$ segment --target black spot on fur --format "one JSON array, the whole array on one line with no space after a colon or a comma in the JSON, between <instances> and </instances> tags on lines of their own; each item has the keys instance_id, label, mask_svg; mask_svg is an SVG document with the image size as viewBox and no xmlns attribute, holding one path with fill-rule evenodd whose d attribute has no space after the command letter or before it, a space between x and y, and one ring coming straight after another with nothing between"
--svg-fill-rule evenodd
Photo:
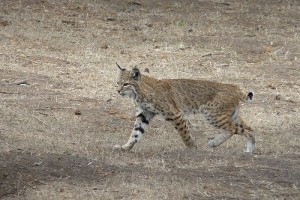
<instances>
[{"instance_id":1,"label":"black spot on fur","mask_svg":"<svg viewBox=\"0 0 300 200\"><path fill-rule=\"evenodd\" d=\"M137 127L133 130L139 131L143 134L145 130L141 127Z\"/></svg>"},{"instance_id":2,"label":"black spot on fur","mask_svg":"<svg viewBox=\"0 0 300 200\"><path fill-rule=\"evenodd\" d=\"M227 119L227 116L223 116L222 118L218 119L219 118L214 118L212 119L212 123L217 125L224 122L224 120L229 121L225 119Z\"/></svg>"},{"instance_id":3,"label":"black spot on fur","mask_svg":"<svg viewBox=\"0 0 300 200\"><path fill-rule=\"evenodd\" d=\"M172 120L177 120L182 116L180 115L176 117Z\"/></svg>"},{"instance_id":4,"label":"black spot on fur","mask_svg":"<svg viewBox=\"0 0 300 200\"><path fill-rule=\"evenodd\" d=\"M238 134L238 128L236 128L234 134Z\"/></svg>"},{"instance_id":5,"label":"black spot on fur","mask_svg":"<svg viewBox=\"0 0 300 200\"><path fill-rule=\"evenodd\" d=\"M139 117L143 123L148 124L149 124L149 122L143 114L142 113L137 116L138 117Z\"/></svg>"},{"instance_id":6,"label":"black spot on fur","mask_svg":"<svg viewBox=\"0 0 300 200\"><path fill-rule=\"evenodd\" d=\"M219 124L215 124L215 126L220 128L224 128L226 124L227 126L228 122L229 121L224 121L223 123Z\"/></svg>"}]
</instances>

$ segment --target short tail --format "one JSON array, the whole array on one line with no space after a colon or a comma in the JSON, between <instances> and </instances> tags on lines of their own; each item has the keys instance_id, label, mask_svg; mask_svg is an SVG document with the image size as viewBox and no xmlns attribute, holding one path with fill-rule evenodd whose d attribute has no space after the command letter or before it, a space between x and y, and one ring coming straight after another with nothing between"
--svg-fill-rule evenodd
<instances>
[{"instance_id":1,"label":"short tail","mask_svg":"<svg viewBox=\"0 0 300 200\"><path fill-rule=\"evenodd\" d=\"M241 92L240 95L240 100L244 102L248 101L248 102L253 100L254 94L253 92L250 92L246 94L246 93Z\"/></svg>"},{"instance_id":2,"label":"short tail","mask_svg":"<svg viewBox=\"0 0 300 200\"><path fill-rule=\"evenodd\" d=\"M254 93L253 92L249 92L247 95L246 100L248 101L252 101L254 96Z\"/></svg>"}]
</instances>

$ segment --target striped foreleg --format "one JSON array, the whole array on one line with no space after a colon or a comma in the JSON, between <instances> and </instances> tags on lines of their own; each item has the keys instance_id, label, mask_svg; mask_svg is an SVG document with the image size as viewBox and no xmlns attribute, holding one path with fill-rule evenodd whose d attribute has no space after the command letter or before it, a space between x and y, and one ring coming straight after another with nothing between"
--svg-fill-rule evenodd
<instances>
[{"instance_id":1,"label":"striped foreleg","mask_svg":"<svg viewBox=\"0 0 300 200\"><path fill-rule=\"evenodd\" d=\"M134 127L130 136L127 142L127 143L122 146L118 145L114 146L114 149L120 149L124 151L128 151L132 149L135 144L142 138L148 126L150 121L150 120L156 115L150 112L142 111L144 112L139 113L136 115L136 119L134 125Z\"/></svg>"}]
</instances>

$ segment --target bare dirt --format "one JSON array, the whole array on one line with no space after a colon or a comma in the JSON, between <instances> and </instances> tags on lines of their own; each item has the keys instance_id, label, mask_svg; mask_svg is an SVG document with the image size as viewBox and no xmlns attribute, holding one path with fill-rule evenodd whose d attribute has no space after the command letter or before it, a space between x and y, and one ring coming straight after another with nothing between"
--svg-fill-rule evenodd
<instances>
[{"instance_id":1,"label":"bare dirt","mask_svg":"<svg viewBox=\"0 0 300 200\"><path fill-rule=\"evenodd\" d=\"M145 1L90 0L86 1L14 0L0 0L0 199L294 199L300 199L300 78L300 25L300 2L296 0L280 1L220 1L216 0L208 1ZM236 84L247 91L254 91L255 99L252 103L242 105L243 119L256 130L257 153L253 155L244 154L245 139L237 136L216 149L207 148L207 138L217 133L215 129L207 125L201 116L190 117L191 131L199 146L197 150L186 149L172 126L158 118L153 120L144 139L129 153L113 152L112 147L116 144L124 144L129 136L134 120L134 105L132 101L118 96L115 88L118 70L115 62L127 67L138 65L143 70L148 68L151 76L159 78L182 78L205 79Z\"/></svg>"}]
</instances>

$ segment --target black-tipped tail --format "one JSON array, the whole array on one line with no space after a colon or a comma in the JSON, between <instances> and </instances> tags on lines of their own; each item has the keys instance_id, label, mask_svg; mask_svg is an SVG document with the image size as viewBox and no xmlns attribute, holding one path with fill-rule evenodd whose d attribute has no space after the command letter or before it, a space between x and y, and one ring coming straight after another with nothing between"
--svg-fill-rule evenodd
<instances>
[{"instance_id":1,"label":"black-tipped tail","mask_svg":"<svg viewBox=\"0 0 300 200\"><path fill-rule=\"evenodd\" d=\"M254 94L253 92L249 92L247 95L247 100L249 101L253 100Z\"/></svg>"}]
</instances>

